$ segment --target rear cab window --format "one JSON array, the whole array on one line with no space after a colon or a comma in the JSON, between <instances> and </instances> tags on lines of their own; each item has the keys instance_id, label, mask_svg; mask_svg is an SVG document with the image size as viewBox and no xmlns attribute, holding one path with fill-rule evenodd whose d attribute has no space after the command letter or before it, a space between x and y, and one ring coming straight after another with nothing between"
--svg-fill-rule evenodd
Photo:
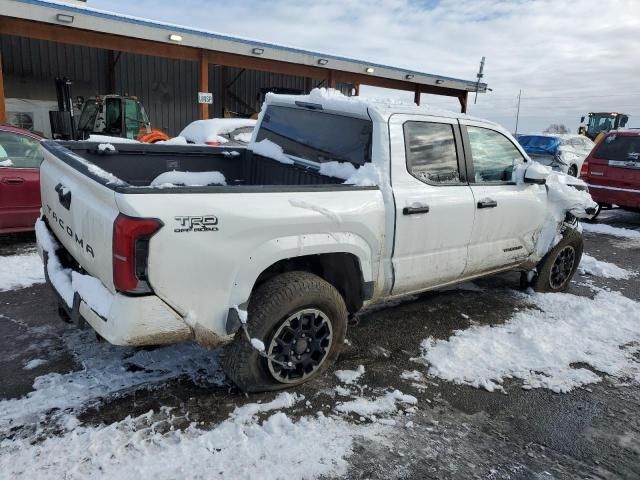
<instances>
[{"instance_id":1,"label":"rear cab window","mask_svg":"<svg viewBox=\"0 0 640 480\"><path fill-rule=\"evenodd\" d=\"M640 165L640 136L632 135L614 135L606 136L596 147L592 155L595 158L609 161L612 166L622 165L627 163Z\"/></svg>"},{"instance_id":2,"label":"rear cab window","mask_svg":"<svg viewBox=\"0 0 640 480\"><path fill-rule=\"evenodd\" d=\"M269 105L264 115L256 138L257 142L267 139L282 147L285 154L300 159L316 163L321 163L333 161L342 162L348 162L358 167L371 161L372 132L373 128L371 120L335 114L323 111L274 105Z\"/></svg>"}]
</instances>

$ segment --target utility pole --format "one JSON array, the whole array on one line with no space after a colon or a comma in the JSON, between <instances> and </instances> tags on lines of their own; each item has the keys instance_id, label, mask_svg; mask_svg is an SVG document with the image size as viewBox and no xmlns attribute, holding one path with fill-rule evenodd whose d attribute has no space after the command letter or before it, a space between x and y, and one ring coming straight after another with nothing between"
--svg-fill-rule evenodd
<instances>
[{"instance_id":1,"label":"utility pole","mask_svg":"<svg viewBox=\"0 0 640 480\"><path fill-rule=\"evenodd\" d=\"M518 129L519 115L521 98L522 90L520 90L518 96L517 113L516 118L515 131L515 135L517 135Z\"/></svg>"},{"instance_id":2,"label":"utility pole","mask_svg":"<svg viewBox=\"0 0 640 480\"><path fill-rule=\"evenodd\" d=\"M483 71L485 62L485 58L484 55L481 59L479 70L477 74L477 78L475 94L474 103L475 105L477 102L479 85L483 77Z\"/></svg>"}]
</instances>

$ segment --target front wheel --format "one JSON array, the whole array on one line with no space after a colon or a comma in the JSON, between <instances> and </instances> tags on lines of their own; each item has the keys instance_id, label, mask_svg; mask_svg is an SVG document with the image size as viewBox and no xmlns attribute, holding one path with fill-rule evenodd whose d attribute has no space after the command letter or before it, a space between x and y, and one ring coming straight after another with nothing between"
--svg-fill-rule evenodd
<instances>
[{"instance_id":1,"label":"front wheel","mask_svg":"<svg viewBox=\"0 0 640 480\"><path fill-rule=\"evenodd\" d=\"M561 241L544 256L537 266L537 273L531 283L532 288L536 291L543 292L560 292L566 290L580 263L583 251L583 240L581 234L573 229L567 229Z\"/></svg>"},{"instance_id":2,"label":"front wheel","mask_svg":"<svg viewBox=\"0 0 640 480\"><path fill-rule=\"evenodd\" d=\"M224 348L223 368L228 377L245 392L255 392L281 389L301 384L318 376L328 368L338 357L346 335L348 315L344 300L336 288L321 278L311 273L294 271L281 274L267 281L256 290L249 302L247 327L251 338L256 338L265 344L266 358L253 348L243 332L238 332L233 342Z\"/></svg>"}]
</instances>

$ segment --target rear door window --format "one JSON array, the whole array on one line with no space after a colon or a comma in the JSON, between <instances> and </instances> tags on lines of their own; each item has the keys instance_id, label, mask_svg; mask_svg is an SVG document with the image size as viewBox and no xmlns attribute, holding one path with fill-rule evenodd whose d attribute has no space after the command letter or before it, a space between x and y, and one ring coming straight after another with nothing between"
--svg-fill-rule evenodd
<instances>
[{"instance_id":1,"label":"rear door window","mask_svg":"<svg viewBox=\"0 0 640 480\"><path fill-rule=\"evenodd\" d=\"M422 181L433 184L461 184L453 125L448 124L414 121L404 123L405 152L408 170L412 175Z\"/></svg>"},{"instance_id":2,"label":"rear door window","mask_svg":"<svg viewBox=\"0 0 640 480\"><path fill-rule=\"evenodd\" d=\"M256 141L267 139L277 144L283 148L285 154L320 163L332 161L349 162L357 166L371 161L372 122L368 120L318 111L278 106L268 106L260 126Z\"/></svg>"}]
</instances>

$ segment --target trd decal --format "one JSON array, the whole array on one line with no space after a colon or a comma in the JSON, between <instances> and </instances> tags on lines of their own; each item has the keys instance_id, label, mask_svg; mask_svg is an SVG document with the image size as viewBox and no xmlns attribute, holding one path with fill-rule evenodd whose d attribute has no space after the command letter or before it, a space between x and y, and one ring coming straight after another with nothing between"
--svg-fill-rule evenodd
<instances>
[{"instance_id":1,"label":"trd decal","mask_svg":"<svg viewBox=\"0 0 640 480\"><path fill-rule=\"evenodd\" d=\"M178 227L173 229L177 233L188 232L197 232L218 231L218 226L217 228L218 221L217 217L212 215L206 215L202 216L178 216L174 217L178 223Z\"/></svg>"}]
</instances>

